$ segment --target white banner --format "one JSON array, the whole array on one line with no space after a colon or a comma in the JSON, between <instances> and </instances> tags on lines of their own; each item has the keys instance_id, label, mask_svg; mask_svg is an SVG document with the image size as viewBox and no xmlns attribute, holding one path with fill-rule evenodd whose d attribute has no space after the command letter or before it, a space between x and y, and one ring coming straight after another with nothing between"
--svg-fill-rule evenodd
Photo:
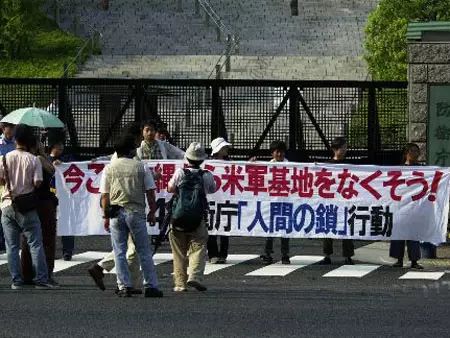
<instances>
[{"instance_id":1,"label":"white banner","mask_svg":"<svg viewBox=\"0 0 450 338\"><path fill-rule=\"evenodd\" d=\"M428 241L437 244L445 241L446 236L449 204L449 168L427 167L405 167L360 166L343 164L302 163L286 162L280 163L206 161L204 167L213 173L218 189L214 194L208 195L209 205L209 233L213 235L307 238L349 238L369 240L393 240L398 239ZM102 214L98 189L105 162L76 162L59 165L56 172L56 189L59 200L58 217L58 234L79 236L104 234ZM165 213L164 204L171 196L166 191L168 182L177 167L183 167L183 161L146 161L148 170L162 170L162 177L157 183L158 223L149 229L149 233L157 234Z\"/></svg>"}]
</instances>

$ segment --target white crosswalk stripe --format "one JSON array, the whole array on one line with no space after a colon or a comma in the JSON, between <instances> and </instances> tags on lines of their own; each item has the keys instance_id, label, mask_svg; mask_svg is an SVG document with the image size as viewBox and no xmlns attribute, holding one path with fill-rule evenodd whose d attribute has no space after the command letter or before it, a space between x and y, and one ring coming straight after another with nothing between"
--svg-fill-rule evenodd
<instances>
[{"instance_id":1,"label":"white crosswalk stripe","mask_svg":"<svg viewBox=\"0 0 450 338\"><path fill-rule=\"evenodd\" d=\"M438 280L446 273L444 272L412 272L412 271L406 273L399 278L399 279L406 280Z\"/></svg>"},{"instance_id":2,"label":"white crosswalk stripe","mask_svg":"<svg viewBox=\"0 0 450 338\"><path fill-rule=\"evenodd\" d=\"M153 257L154 262L155 266L171 261L172 261L173 257L174 256L170 253L156 253ZM116 269L114 268L110 271L108 271L104 270L104 273L107 274L116 274Z\"/></svg>"},{"instance_id":3,"label":"white crosswalk stripe","mask_svg":"<svg viewBox=\"0 0 450 338\"><path fill-rule=\"evenodd\" d=\"M214 264L206 263L205 270L204 274L207 275L235 265L238 264L242 263L246 261L254 259L258 257L258 255L248 255L230 254L232 255L228 255L226 264Z\"/></svg>"},{"instance_id":4,"label":"white crosswalk stripe","mask_svg":"<svg viewBox=\"0 0 450 338\"><path fill-rule=\"evenodd\" d=\"M318 262L324 258L321 256L305 256L302 255L298 256L291 257L291 265L285 265L280 262L275 263L256 270L246 274L246 276L285 276L295 271L296 270Z\"/></svg>"},{"instance_id":5,"label":"white crosswalk stripe","mask_svg":"<svg viewBox=\"0 0 450 338\"><path fill-rule=\"evenodd\" d=\"M337 277L344 278L342 277L349 278L361 278L382 266L380 265L354 264L356 265L344 265L325 274L323 277Z\"/></svg>"},{"instance_id":6,"label":"white crosswalk stripe","mask_svg":"<svg viewBox=\"0 0 450 338\"><path fill-rule=\"evenodd\" d=\"M279 262L258 268L245 274L247 276L286 276L295 271L309 266L318 262L323 258L322 256L308 255L299 255L291 257L290 265L284 265ZM357 264L353 265L344 265L333 269L321 276L325 278L363 278L383 266L376 264ZM55 260L55 264L54 273L60 273L78 265L100 260L110 252L92 251L88 251L73 256L71 261L65 261L62 259ZM232 254L228 255L226 264L211 264L207 262L205 268L204 275L211 275L217 272L251 260L256 259L259 255L251 254ZM394 277L403 280L438 280L445 275L445 271L438 272L416 271L409 271L398 277ZM172 261L173 258L172 253L156 253L153 257L155 265L158 265ZM0 266L7 264L7 254L0 254ZM104 273L115 274L115 268L109 272Z\"/></svg>"},{"instance_id":7,"label":"white crosswalk stripe","mask_svg":"<svg viewBox=\"0 0 450 338\"><path fill-rule=\"evenodd\" d=\"M79 254L73 256L71 261L64 261L63 259L59 259L55 260L55 264L54 271L55 273L58 272L68 269L74 266L82 264L101 259L108 253L106 252L89 251Z\"/></svg>"}]
</instances>

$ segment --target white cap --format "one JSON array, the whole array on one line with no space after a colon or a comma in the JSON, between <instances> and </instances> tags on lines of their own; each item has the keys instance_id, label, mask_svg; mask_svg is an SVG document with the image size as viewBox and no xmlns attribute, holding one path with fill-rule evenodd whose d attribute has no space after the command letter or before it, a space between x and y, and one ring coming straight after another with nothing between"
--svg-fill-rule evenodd
<instances>
[{"instance_id":1,"label":"white cap","mask_svg":"<svg viewBox=\"0 0 450 338\"><path fill-rule=\"evenodd\" d=\"M228 142L224 139L224 138L220 137L215 139L211 142L212 153L210 154L213 155L219 152L223 147L228 146L232 147L232 144Z\"/></svg>"}]
</instances>

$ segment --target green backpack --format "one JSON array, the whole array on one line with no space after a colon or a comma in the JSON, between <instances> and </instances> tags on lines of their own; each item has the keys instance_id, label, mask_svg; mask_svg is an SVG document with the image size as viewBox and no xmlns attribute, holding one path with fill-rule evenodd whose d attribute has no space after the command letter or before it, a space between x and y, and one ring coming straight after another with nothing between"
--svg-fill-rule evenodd
<instances>
[{"instance_id":1,"label":"green backpack","mask_svg":"<svg viewBox=\"0 0 450 338\"><path fill-rule=\"evenodd\" d=\"M197 229L205 218L205 213L207 209L207 202L206 195L204 191L203 178L204 171L200 170L196 172L191 171L187 169L183 169L185 175L182 179L173 202L172 209L172 228L181 232L191 232Z\"/></svg>"}]
</instances>

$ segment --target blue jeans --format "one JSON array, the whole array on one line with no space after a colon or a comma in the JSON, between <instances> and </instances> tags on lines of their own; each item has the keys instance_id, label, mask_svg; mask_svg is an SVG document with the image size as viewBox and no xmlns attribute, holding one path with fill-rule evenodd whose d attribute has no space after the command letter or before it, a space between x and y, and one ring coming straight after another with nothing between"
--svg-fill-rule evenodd
<instances>
[{"instance_id":1,"label":"blue jeans","mask_svg":"<svg viewBox=\"0 0 450 338\"><path fill-rule=\"evenodd\" d=\"M48 273L43 246L40 220L35 210L24 213L16 212L11 205L2 209L1 221L4 233L6 244L6 249L9 269L12 276L12 280L14 284L24 283L21 274L21 269L19 253L20 247L20 236L22 232L27 240L30 250L33 268L35 272L34 283L46 283L48 280Z\"/></svg>"},{"instance_id":2,"label":"blue jeans","mask_svg":"<svg viewBox=\"0 0 450 338\"><path fill-rule=\"evenodd\" d=\"M158 284L156 271L152 256L152 252L147 234L146 217L144 212L137 212L121 209L117 218L111 219L110 226L112 245L115 257L115 262L117 277L117 282L120 289L127 287L132 287L126 254L127 248L128 235L130 232L134 240L142 271L144 288L157 288Z\"/></svg>"}]
</instances>

